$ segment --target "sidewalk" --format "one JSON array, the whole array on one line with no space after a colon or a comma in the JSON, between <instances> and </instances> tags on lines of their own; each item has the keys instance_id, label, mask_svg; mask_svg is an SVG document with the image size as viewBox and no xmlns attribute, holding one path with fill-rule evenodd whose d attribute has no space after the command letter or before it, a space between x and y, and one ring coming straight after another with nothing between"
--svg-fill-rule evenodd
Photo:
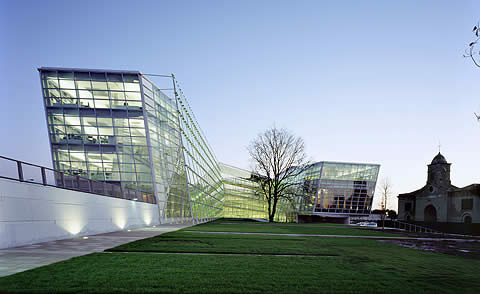
<instances>
[{"instance_id":1,"label":"sidewalk","mask_svg":"<svg viewBox=\"0 0 480 294\"><path fill-rule=\"evenodd\" d=\"M79 256L95 252L101 252L106 249L114 247L137 240L151 237L191 226L191 224L163 224L156 227L149 227L137 229L121 231L83 237L53 241L42 243L5 249L0 249L0 277L46 265Z\"/></svg>"}]
</instances>

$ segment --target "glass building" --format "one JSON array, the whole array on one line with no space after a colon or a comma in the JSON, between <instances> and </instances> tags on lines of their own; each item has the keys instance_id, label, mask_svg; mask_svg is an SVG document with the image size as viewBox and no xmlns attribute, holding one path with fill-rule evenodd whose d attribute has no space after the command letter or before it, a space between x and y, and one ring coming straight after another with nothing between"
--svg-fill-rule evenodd
<instances>
[{"instance_id":1,"label":"glass building","mask_svg":"<svg viewBox=\"0 0 480 294\"><path fill-rule=\"evenodd\" d=\"M315 214L324 215L333 214L360 215L367 215L371 212L373 198L380 165L374 164L331 162L322 161L311 165L301 176L306 193L310 194L306 197L300 197L296 205L299 213L306 214Z\"/></svg>"},{"instance_id":2,"label":"glass building","mask_svg":"<svg viewBox=\"0 0 480 294\"><path fill-rule=\"evenodd\" d=\"M132 191L128 199L158 204L162 222L200 222L222 216L223 184L217 161L200 129L177 80L173 76L162 76L170 82L170 87L164 91L151 82L147 76L137 71L124 71L56 68L39 68L40 73L54 168L73 176L77 175L106 183L113 184L120 189Z\"/></svg>"},{"instance_id":3,"label":"glass building","mask_svg":"<svg viewBox=\"0 0 480 294\"><path fill-rule=\"evenodd\" d=\"M235 167L226 164L220 163L221 174L223 178L224 188L224 217L241 218L268 219L268 206L259 183L260 176L251 172ZM295 203L293 203L280 199L277 204L275 217L274 220L280 222L291 221L295 220L297 211L295 208Z\"/></svg>"},{"instance_id":4,"label":"glass building","mask_svg":"<svg viewBox=\"0 0 480 294\"><path fill-rule=\"evenodd\" d=\"M266 202L261 195L259 186L254 176L251 172L225 164L220 163L221 174L223 179L224 191L224 206L223 211L224 217L235 218L243 218L268 219Z\"/></svg>"},{"instance_id":5,"label":"glass building","mask_svg":"<svg viewBox=\"0 0 480 294\"><path fill-rule=\"evenodd\" d=\"M266 201L261 195L258 183L259 176L247 171L223 164L219 164L200 127L175 76L150 75L135 71L52 68L39 68L54 169L62 172L72 179L78 176L96 180L93 192L112 188L111 196L158 204L161 221L170 223L185 222L197 223L219 217L268 218ZM296 213L333 213L366 214L370 212L379 166L370 164L319 162L312 165L298 180L302 181L306 197L299 197L297 202L278 201L276 221L294 220ZM166 87L159 87L157 82L163 83ZM63 177L57 181L66 182Z\"/></svg>"}]
</instances>

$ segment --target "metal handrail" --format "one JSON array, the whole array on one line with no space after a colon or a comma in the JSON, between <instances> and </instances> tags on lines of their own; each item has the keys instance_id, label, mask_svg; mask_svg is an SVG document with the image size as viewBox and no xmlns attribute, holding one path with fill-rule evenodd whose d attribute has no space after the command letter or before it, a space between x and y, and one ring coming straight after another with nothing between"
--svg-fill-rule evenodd
<instances>
[{"instance_id":1,"label":"metal handrail","mask_svg":"<svg viewBox=\"0 0 480 294\"><path fill-rule=\"evenodd\" d=\"M6 160L15 163L17 168L17 177L13 177L5 175L3 170L0 170L0 178L2 178L35 184L37 184L71 190L84 192L111 197L156 204L156 200L153 194L129 189L122 186L100 181L98 181L56 170L46 167L10 158L4 156L0 156L0 160ZM34 179L25 179L24 167L30 166L36 168L40 172L41 180L37 181ZM53 172L54 179L54 183L48 180L47 175L47 171Z\"/></svg>"},{"instance_id":2,"label":"metal handrail","mask_svg":"<svg viewBox=\"0 0 480 294\"><path fill-rule=\"evenodd\" d=\"M443 234L443 232L437 231L430 228L421 226L414 224L400 221L396 220L392 220L392 222L394 225L395 228L395 224L398 224L398 228L401 229L402 224L404 227L403 229L408 231L409 232L422 232L426 233Z\"/></svg>"}]
</instances>

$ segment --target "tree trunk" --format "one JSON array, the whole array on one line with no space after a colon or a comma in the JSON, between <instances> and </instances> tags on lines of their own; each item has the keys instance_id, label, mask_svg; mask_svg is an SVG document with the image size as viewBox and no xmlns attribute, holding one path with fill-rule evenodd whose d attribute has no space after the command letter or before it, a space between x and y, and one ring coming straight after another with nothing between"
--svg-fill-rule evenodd
<instances>
[{"instance_id":1,"label":"tree trunk","mask_svg":"<svg viewBox=\"0 0 480 294\"><path fill-rule=\"evenodd\" d=\"M271 198L269 198L267 199L268 205L268 214L269 222L273 222L273 217L271 211Z\"/></svg>"},{"instance_id":2,"label":"tree trunk","mask_svg":"<svg viewBox=\"0 0 480 294\"><path fill-rule=\"evenodd\" d=\"M383 212L382 215L381 220L382 218L382 231L384 231L385 225L384 227L385 214L384 213L386 212Z\"/></svg>"},{"instance_id":3,"label":"tree trunk","mask_svg":"<svg viewBox=\"0 0 480 294\"><path fill-rule=\"evenodd\" d=\"M273 222L274 221L274 217L276 213L276 207L278 199L275 195L273 201L273 206L270 217L270 222Z\"/></svg>"}]
</instances>

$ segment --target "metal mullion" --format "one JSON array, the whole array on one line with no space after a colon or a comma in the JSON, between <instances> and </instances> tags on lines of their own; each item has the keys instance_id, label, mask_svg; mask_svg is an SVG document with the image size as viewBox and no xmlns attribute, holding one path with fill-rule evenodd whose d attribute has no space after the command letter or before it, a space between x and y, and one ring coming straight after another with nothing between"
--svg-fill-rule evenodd
<instances>
[{"instance_id":1,"label":"metal mullion","mask_svg":"<svg viewBox=\"0 0 480 294\"><path fill-rule=\"evenodd\" d=\"M55 162L53 153L52 135L50 132L50 130L48 120L48 110L46 102L45 91L45 90L42 77L42 70L38 68L39 72L40 80L42 91L43 100L45 115L47 126L47 128L49 132L49 139L51 154L52 165L55 166ZM57 185L57 178L55 175L55 182ZM58 78L58 72L56 72L57 76L57 80Z\"/></svg>"},{"instance_id":2,"label":"metal mullion","mask_svg":"<svg viewBox=\"0 0 480 294\"><path fill-rule=\"evenodd\" d=\"M200 148L202 149L204 153L208 158L211 162L215 162L209 157L209 155L204 149L202 144L199 144ZM197 141L199 140L197 140L195 135L189 124L185 123L185 124L190 131L194 136L194 139L199 143L201 143ZM184 117L183 114L182 117ZM196 148L195 146L194 148ZM188 116L188 113L187 114ZM193 121L192 122L193 124ZM203 139L202 140L203 142Z\"/></svg>"},{"instance_id":3,"label":"metal mullion","mask_svg":"<svg viewBox=\"0 0 480 294\"><path fill-rule=\"evenodd\" d=\"M145 99L145 95L143 85L142 76L138 74L139 80L139 84L141 96L142 106L142 110L143 114L145 131L146 135L148 154L149 152L150 165L152 177L152 181L154 196L159 212L159 221L161 224L160 215L161 217L161 212L158 199L158 193L156 183L157 183L156 176L155 167L153 157L151 142L149 126L148 119L148 114ZM137 179L137 186L138 184L138 177ZM136 163L135 168L136 170ZM128 106L127 109L128 112ZM129 126L130 128L130 123Z\"/></svg>"},{"instance_id":4,"label":"metal mullion","mask_svg":"<svg viewBox=\"0 0 480 294\"><path fill-rule=\"evenodd\" d=\"M190 189L188 181L188 177L186 176L186 181L188 197L191 212L192 224L195 224L195 218L196 218L193 212L193 208L192 207ZM180 148L180 152L182 153L183 157L184 166L185 172L187 175L187 167L185 164L185 159L184 148ZM173 84L175 98L178 98L177 97L177 93L175 83L175 78L173 74L171 75ZM183 147L183 140L181 134L180 135L180 143L182 146L180 147ZM178 103L177 99L175 99L175 103L178 111ZM179 128L180 126L180 118L178 118Z\"/></svg>"},{"instance_id":5,"label":"metal mullion","mask_svg":"<svg viewBox=\"0 0 480 294\"><path fill-rule=\"evenodd\" d=\"M203 167L200 163L199 165L199 162L194 159L197 164L207 173L205 174L209 174ZM210 175L209 175L212 180L214 181L217 179L215 179ZM186 152L190 154L190 151L189 153L187 149ZM210 169L210 167L207 162L207 165ZM187 139L188 141L188 138Z\"/></svg>"},{"instance_id":6,"label":"metal mullion","mask_svg":"<svg viewBox=\"0 0 480 294\"><path fill-rule=\"evenodd\" d=\"M197 175L197 177L207 184L207 185L211 187L215 190L216 190L215 186L213 186L205 180L192 170L190 169L192 168L188 167L193 173ZM218 200L220 200L215 197L211 196L209 197L211 197ZM220 181L222 180L218 181L218 182L222 182Z\"/></svg>"}]
</instances>

